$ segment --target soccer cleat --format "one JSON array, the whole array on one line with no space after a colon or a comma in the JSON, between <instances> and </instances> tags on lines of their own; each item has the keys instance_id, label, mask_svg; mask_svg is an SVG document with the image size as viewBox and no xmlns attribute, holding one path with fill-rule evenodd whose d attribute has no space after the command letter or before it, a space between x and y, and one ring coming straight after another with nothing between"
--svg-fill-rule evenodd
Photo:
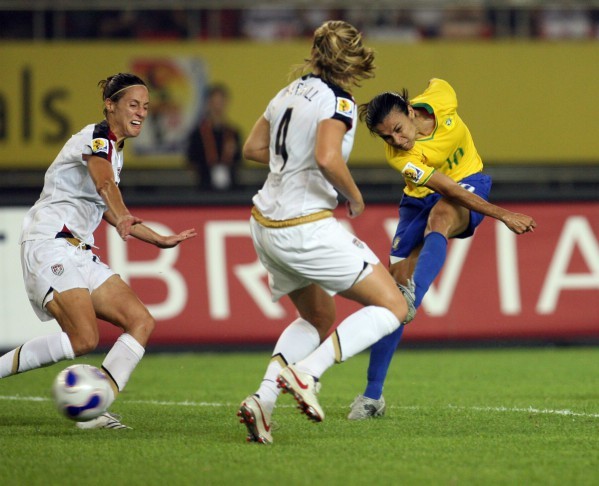
<instances>
[{"instance_id":1,"label":"soccer cleat","mask_svg":"<svg viewBox=\"0 0 599 486\"><path fill-rule=\"evenodd\" d=\"M320 392L321 385L313 376L299 371L293 365L289 365L281 371L277 379L278 386L282 389L284 393L288 392L293 395L299 406L300 411L308 416L308 418L316 422L320 422L324 420L325 415L319 403L316 395Z\"/></svg>"},{"instance_id":2,"label":"soccer cleat","mask_svg":"<svg viewBox=\"0 0 599 486\"><path fill-rule=\"evenodd\" d=\"M414 304L415 298L415 286L413 280L408 279L406 287L401 284L397 283L397 286L401 292L405 299L408 307L408 312L405 319L401 324L404 325L410 323L414 318L416 314L416 309Z\"/></svg>"},{"instance_id":3,"label":"soccer cleat","mask_svg":"<svg viewBox=\"0 0 599 486\"><path fill-rule=\"evenodd\" d=\"M120 416L106 412L105 412L96 418L88 421L82 422L77 422L76 426L81 429L100 429L104 428L109 429L129 429L131 428L125 425L120 422Z\"/></svg>"},{"instance_id":4,"label":"soccer cleat","mask_svg":"<svg viewBox=\"0 0 599 486\"><path fill-rule=\"evenodd\" d=\"M236 415L240 418L240 422L244 424L248 431L247 442L256 442L267 445L273 443L273 439L271 433L271 426L270 415L264 408L260 402L259 396L254 394L249 396L243 400Z\"/></svg>"},{"instance_id":5,"label":"soccer cleat","mask_svg":"<svg viewBox=\"0 0 599 486\"><path fill-rule=\"evenodd\" d=\"M351 410L347 418L350 420L364 420L369 418L380 417L385 414L386 408L384 397L382 396L377 400L360 395L358 395L354 400L350 406Z\"/></svg>"}]
</instances>

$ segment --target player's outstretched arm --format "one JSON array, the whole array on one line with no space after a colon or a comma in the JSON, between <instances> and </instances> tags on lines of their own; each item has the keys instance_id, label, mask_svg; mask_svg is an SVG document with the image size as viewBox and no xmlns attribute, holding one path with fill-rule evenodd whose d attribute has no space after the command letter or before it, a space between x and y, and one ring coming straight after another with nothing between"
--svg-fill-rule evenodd
<instances>
[{"instance_id":1,"label":"player's outstretched arm","mask_svg":"<svg viewBox=\"0 0 599 486\"><path fill-rule=\"evenodd\" d=\"M173 235L161 235L143 223L138 223L132 227L129 234L135 238L163 249L175 247L183 241L197 236L197 233L195 229L188 229ZM114 214L111 210L107 210L103 215L104 220L113 226L116 226L117 222Z\"/></svg>"},{"instance_id":2,"label":"player's outstretched arm","mask_svg":"<svg viewBox=\"0 0 599 486\"><path fill-rule=\"evenodd\" d=\"M450 178L440 172L435 172L429 179L426 184L427 187L466 208L496 219L502 222L512 231L517 234L521 234L534 231L536 227L536 223L534 219L527 215L519 213L515 213L496 205L489 203L477 195L465 189Z\"/></svg>"}]
</instances>

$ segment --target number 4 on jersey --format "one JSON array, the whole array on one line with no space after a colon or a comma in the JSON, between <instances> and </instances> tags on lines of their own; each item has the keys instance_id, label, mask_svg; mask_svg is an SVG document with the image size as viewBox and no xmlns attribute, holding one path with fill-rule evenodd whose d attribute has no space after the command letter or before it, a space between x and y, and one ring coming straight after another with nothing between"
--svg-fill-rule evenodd
<instances>
[{"instance_id":1,"label":"number 4 on jersey","mask_svg":"<svg viewBox=\"0 0 599 486\"><path fill-rule=\"evenodd\" d=\"M275 143L275 153L283 158L284 162L281 168L281 172L283 170L288 159L288 152L286 146L286 139L293 108L287 108L280 122L278 127L277 132Z\"/></svg>"}]
</instances>

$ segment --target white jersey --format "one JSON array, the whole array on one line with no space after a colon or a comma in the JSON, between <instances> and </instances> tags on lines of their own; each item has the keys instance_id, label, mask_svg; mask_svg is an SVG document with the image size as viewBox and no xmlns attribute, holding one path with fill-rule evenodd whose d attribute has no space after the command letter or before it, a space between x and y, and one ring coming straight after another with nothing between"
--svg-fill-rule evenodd
<instances>
[{"instance_id":1,"label":"white jersey","mask_svg":"<svg viewBox=\"0 0 599 486\"><path fill-rule=\"evenodd\" d=\"M270 102L264 114L265 119L270 123L270 171L264 186L253 198L253 202L262 215L273 220L285 220L314 213L326 209L334 209L337 205L337 193L333 186L325 179L318 167L315 158L315 142L318 125L321 121L328 119L337 119L347 124L347 130L342 143L342 156L347 163L353 144L356 127L357 110L352 95L336 86L325 82L315 75L306 75L296 80L278 93Z\"/></svg>"},{"instance_id":2,"label":"white jersey","mask_svg":"<svg viewBox=\"0 0 599 486\"><path fill-rule=\"evenodd\" d=\"M104 121L98 124L90 124L69 139L46 172L43 190L39 199L29 211L24 220L20 241L47 239L54 238L58 232L69 232L86 244L93 245L94 239L93 233L98 227L107 208L97 190L87 168L87 162L83 158L83 154L99 156L112 164L115 181L118 185L123 164L122 144L116 147L116 138L109 128L107 122Z\"/></svg>"}]
</instances>

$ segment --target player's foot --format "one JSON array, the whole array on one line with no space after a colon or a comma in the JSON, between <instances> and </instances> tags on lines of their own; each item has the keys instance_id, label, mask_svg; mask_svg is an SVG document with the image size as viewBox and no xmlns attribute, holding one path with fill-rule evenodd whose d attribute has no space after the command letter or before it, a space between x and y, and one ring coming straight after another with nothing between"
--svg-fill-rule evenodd
<instances>
[{"instance_id":1,"label":"player's foot","mask_svg":"<svg viewBox=\"0 0 599 486\"><path fill-rule=\"evenodd\" d=\"M408 312L405 319L401 324L404 325L410 323L414 318L416 314L416 309L414 304L415 300L415 286L413 280L409 279L408 278L407 285L404 285L397 283L397 286L401 292L405 299L408 307Z\"/></svg>"},{"instance_id":2,"label":"player's foot","mask_svg":"<svg viewBox=\"0 0 599 486\"><path fill-rule=\"evenodd\" d=\"M292 394L297 402L302 413L306 414L308 418L316 422L320 422L324 420L325 414L318 402L317 395L320 390L321 384L311 375L299 371L292 364L281 371L277 379L278 386L282 389L284 393L288 392Z\"/></svg>"},{"instance_id":3,"label":"player's foot","mask_svg":"<svg viewBox=\"0 0 599 486\"><path fill-rule=\"evenodd\" d=\"M386 408L384 397L382 396L377 400L360 395L358 395L354 400L350 406L351 411L348 416L348 420L364 420L370 418L383 416L385 414Z\"/></svg>"},{"instance_id":4,"label":"player's foot","mask_svg":"<svg viewBox=\"0 0 599 486\"><path fill-rule=\"evenodd\" d=\"M82 422L77 422L76 426L81 429L99 429L103 428L110 429L129 429L131 428L125 425L120 422L120 416L106 412L94 419L88 421Z\"/></svg>"},{"instance_id":5,"label":"player's foot","mask_svg":"<svg viewBox=\"0 0 599 486\"><path fill-rule=\"evenodd\" d=\"M265 410L260 400L259 396L254 394L249 396L243 400L236 415L240 418L240 422L244 424L248 431L247 442L257 442L263 444L273 444L273 439L271 433L271 414Z\"/></svg>"}]
</instances>

